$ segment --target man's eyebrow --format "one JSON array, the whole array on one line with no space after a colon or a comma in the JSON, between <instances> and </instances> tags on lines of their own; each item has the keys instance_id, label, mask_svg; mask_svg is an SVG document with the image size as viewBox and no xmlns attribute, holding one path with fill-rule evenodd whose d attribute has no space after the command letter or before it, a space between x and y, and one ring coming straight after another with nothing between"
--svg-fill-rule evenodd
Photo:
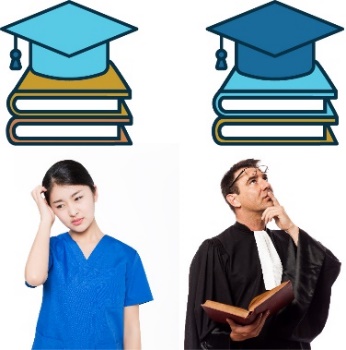
<instances>
[{"instance_id":1,"label":"man's eyebrow","mask_svg":"<svg viewBox=\"0 0 346 350\"><path fill-rule=\"evenodd\" d=\"M72 198L76 195L80 193L82 190L78 190L80 191L77 191L70 196ZM59 199L52 202L54 204L61 202L63 202L63 200L62 199Z\"/></svg>"},{"instance_id":2,"label":"man's eyebrow","mask_svg":"<svg viewBox=\"0 0 346 350\"><path fill-rule=\"evenodd\" d=\"M258 173L252 175L247 179L246 183L250 182L252 180L257 178L258 177Z\"/></svg>"}]
</instances>

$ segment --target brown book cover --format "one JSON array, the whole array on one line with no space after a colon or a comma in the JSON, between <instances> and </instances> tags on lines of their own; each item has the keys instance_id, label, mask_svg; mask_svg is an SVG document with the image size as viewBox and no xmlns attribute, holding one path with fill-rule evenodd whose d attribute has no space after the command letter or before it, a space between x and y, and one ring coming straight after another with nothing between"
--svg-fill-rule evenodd
<instances>
[{"instance_id":1,"label":"brown book cover","mask_svg":"<svg viewBox=\"0 0 346 350\"><path fill-rule=\"evenodd\" d=\"M271 315L273 315L281 309L291 303L294 298L292 283L289 281L285 281L276 287L261 294L253 298L247 309L225 304L214 301L208 300L203 304L201 306L211 319L220 323L227 323L226 318L233 319L236 323L244 325L251 324L260 313L265 312L269 310Z\"/></svg>"},{"instance_id":2,"label":"brown book cover","mask_svg":"<svg viewBox=\"0 0 346 350\"><path fill-rule=\"evenodd\" d=\"M106 72L100 75L92 77L80 79L60 79L42 76L35 74L30 68L25 72L15 88L14 92L22 93L25 97L33 95L33 96L37 95L42 97L53 96L64 96L68 97L72 96L93 97L99 95L108 95L116 97L131 98L131 91L128 85L118 69L112 61L109 61L109 65Z\"/></svg>"},{"instance_id":3,"label":"brown book cover","mask_svg":"<svg viewBox=\"0 0 346 350\"><path fill-rule=\"evenodd\" d=\"M131 145L132 141L124 126L132 125L132 116L124 100L131 98L131 90L114 63L110 61L107 71L100 75L82 79L56 79L37 75L29 67L7 99L7 109L13 117L9 119L6 129L6 133L9 143L17 145Z\"/></svg>"},{"instance_id":4,"label":"brown book cover","mask_svg":"<svg viewBox=\"0 0 346 350\"><path fill-rule=\"evenodd\" d=\"M111 117L121 112L123 100L131 98L131 90L115 65L110 60L108 69L105 73L99 76L82 79L55 79L37 75L28 68L16 86L8 97L7 102L8 111L14 116L25 117L63 117L77 116L86 117L90 116ZM51 107L43 104L46 100L51 101L58 101L59 108ZM27 103L30 101L30 107L24 108L17 106L17 102L23 102ZM71 102L77 104L71 109L67 102ZM113 107L109 107L105 108L106 104Z\"/></svg>"}]
</instances>

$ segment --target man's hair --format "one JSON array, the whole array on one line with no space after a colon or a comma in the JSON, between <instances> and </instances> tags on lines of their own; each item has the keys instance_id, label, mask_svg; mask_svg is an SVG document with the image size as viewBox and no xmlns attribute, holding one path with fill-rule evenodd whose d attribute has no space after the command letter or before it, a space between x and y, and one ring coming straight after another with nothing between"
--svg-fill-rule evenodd
<instances>
[{"instance_id":1,"label":"man's hair","mask_svg":"<svg viewBox=\"0 0 346 350\"><path fill-rule=\"evenodd\" d=\"M235 174L239 169L251 167L257 167L260 160L252 159L248 159L240 161L232 166L224 175L221 181L221 190L224 198L231 208L234 212L234 210L233 206L229 204L226 198L227 194L234 193L239 194L239 189L237 185L237 182L230 188L231 183L233 182L235 178Z\"/></svg>"}]
</instances>

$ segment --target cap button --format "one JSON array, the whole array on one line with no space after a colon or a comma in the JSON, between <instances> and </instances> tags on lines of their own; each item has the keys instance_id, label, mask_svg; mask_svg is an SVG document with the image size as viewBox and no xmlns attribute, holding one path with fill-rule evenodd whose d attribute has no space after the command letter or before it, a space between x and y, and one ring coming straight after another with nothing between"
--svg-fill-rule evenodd
<instances>
[{"instance_id":1,"label":"cap button","mask_svg":"<svg viewBox=\"0 0 346 350\"><path fill-rule=\"evenodd\" d=\"M216 67L217 70L227 70L227 64L226 60L227 56L227 51L221 48L217 50L216 53L217 60Z\"/></svg>"},{"instance_id":2,"label":"cap button","mask_svg":"<svg viewBox=\"0 0 346 350\"><path fill-rule=\"evenodd\" d=\"M21 70L22 66L20 61L21 55L21 51L18 49L12 49L10 53L11 60L10 67L11 70Z\"/></svg>"}]
</instances>

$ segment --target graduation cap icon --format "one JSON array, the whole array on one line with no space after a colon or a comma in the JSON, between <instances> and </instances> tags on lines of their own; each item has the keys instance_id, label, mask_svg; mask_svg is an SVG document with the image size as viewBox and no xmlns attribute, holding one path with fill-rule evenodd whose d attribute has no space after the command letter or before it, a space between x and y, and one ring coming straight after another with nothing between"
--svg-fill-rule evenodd
<instances>
[{"instance_id":1,"label":"graduation cap icon","mask_svg":"<svg viewBox=\"0 0 346 350\"><path fill-rule=\"evenodd\" d=\"M107 70L109 59L109 42L136 31L136 27L83 6L72 1L67 1L1 28L5 32L14 35L14 48L10 54L12 60L10 66L12 70L21 70L21 53L18 48L17 41L18 37L30 42L30 67L36 74L63 79L77 79L99 75Z\"/></svg>"},{"instance_id":2,"label":"graduation cap icon","mask_svg":"<svg viewBox=\"0 0 346 350\"><path fill-rule=\"evenodd\" d=\"M109 42L138 30L134 26L71 1L67 1L0 28L5 32L14 36L14 47L10 54L11 59L10 70L19 70L23 67L20 61L21 53L18 48L18 39L29 41L29 65L7 98L7 109L12 116L7 123L6 132L8 141L14 145L131 145L132 143L125 127L132 124L132 115L127 105L127 100L131 99L132 92L130 87L115 64L109 58Z\"/></svg>"},{"instance_id":3,"label":"graduation cap icon","mask_svg":"<svg viewBox=\"0 0 346 350\"><path fill-rule=\"evenodd\" d=\"M302 76L312 72L315 66L315 42L343 30L343 28L277 1L273 1L208 27L207 30L220 36L220 48L216 53L217 60L216 69L221 70L227 69L226 57L227 53L223 47L223 38L235 41L235 68L239 73L252 77L264 79L285 79Z\"/></svg>"}]
</instances>

